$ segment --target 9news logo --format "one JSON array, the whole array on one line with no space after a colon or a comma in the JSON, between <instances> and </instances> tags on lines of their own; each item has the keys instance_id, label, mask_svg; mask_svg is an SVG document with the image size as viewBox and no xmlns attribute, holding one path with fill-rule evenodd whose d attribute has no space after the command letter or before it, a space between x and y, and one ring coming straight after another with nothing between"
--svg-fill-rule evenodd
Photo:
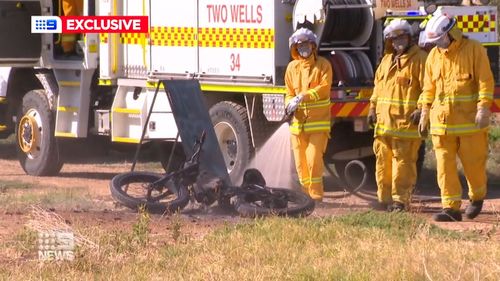
<instances>
[{"instance_id":1,"label":"9news logo","mask_svg":"<svg viewBox=\"0 0 500 281\"><path fill-rule=\"evenodd\" d=\"M31 33L61 33L62 31L62 23L60 18L56 16L32 16L31 19Z\"/></svg>"}]
</instances>

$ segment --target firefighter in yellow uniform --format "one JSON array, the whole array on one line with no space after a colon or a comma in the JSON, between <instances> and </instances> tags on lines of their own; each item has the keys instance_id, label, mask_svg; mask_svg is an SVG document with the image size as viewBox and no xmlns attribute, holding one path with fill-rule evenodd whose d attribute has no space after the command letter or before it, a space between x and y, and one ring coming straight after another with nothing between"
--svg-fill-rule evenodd
<instances>
[{"instance_id":1,"label":"firefighter in yellow uniform","mask_svg":"<svg viewBox=\"0 0 500 281\"><path fill-rule=\"evenodd\" d=\"M368 122L374 129L374 140L373 147L376 158L376 180L378 189L377 193L380 207L389 211L399 212L404 211L408 208L410 201L410 196L415 184L417 176L416 163L418 156L418 150L422 141L416 129L420 119L420 112L417 108L417 102L422 90L425 62L427 54L412 42L412 26L405 20L395 19L384 29L385 45L385 54L376 72L374 83L375 87L370 102L370 108L368 116Z\"/></svg>"},{"instance_id":2,"label":"firefighter in yellow uniform","mask_svg":"<svg viewBox=\"0 0 500 281\"><path fill-rule=\"evenodd\" d=\"M443 210L432 218L437 221L459 221L463 219L460 210L462 196L462 190L457 171L456 156L460 158L468 184L470 203L465 210L465 214L469 219L473 219L480 213L487 190L486 164L488 149L488 129L491 115L490 108L493 97L494 81L486 51L477 41L465 38L455 26L456 19L441 14L433 16L428 22L425 29L425 42L437 45L429 54L425 70L425 76L423 93L420 101L422 109L419 131L424 136L429 133L428 125L430 120L430 131L437 162L437 176L440 189Z\"/></svg>"},{"instance_id":3,"label":"firefighter in yellow uniform","mask_svg":"<svg viewBox=\"0 0 500 281\"><path fill-rule=\"evenodd\" d=\"M64 16L81 16L83 12L83 0L62 0L62 8ZM77 34L62 34L61 39L61 46L65 54L71 54L75 53L75 50L77 38Z\"/></svg>"},{"instance_id":4,"label":"firefighter in yellow uniform","mask_svg":"<svg viewBox=\"0 0 500 281\"><path fill-rule=\"evenodd\" d=\"M333 74L329 61L317 55L317 37L310 29L300 28L289 39L289 46L293 60L289 63L285 74L286 94L285 101L287 114L294 114L290 124L291 140L299 180L304 192L310 195L315 200L320 202L323 198L323 171L324 167L323 156L328 140L331 127L330 102L330 93Z\"/></svg>"}]
</instances>

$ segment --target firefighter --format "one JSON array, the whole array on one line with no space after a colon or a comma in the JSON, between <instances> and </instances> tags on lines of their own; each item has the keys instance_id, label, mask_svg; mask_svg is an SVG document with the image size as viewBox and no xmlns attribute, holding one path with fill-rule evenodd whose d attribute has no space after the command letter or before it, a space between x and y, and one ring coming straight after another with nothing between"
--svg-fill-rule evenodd
<instances>
[{"instance_id":1,"label":"firefighter","mask_svg":"<svg viewBox=\"0 0 500 281\"><path fill-rule=\"evenodd\" d=\"M62 0L62 8L64 16L78 16L82 15L83 11L83 0ZM76 43L78 35L76 34L62 34L61 39L61 46L65 55L69 55L76 54Z\"/></svg>"},{"instance_id":2,"label":"firefighter","mask_svg":"<svg viewBox=\"0 0 500 281\"><path fill-rule=\"evenodd\" d=\"M430 51L425 70L424 87L420 103L422 110L418 131L424 136L430 132L437 162L437 173L438 183L441 190L441 198L443 210L432 217L437 221L462 221L462 215L460 209L462 197L462 190L457 171L456 155L460 158L468 184L470 203L465 210L466 217L473 220L481 211L487 190L486 165L488 145L488 130L491 112L489 108L492 104L494 81L486 51L477 41L465 38L456 26L456 19L443 14L433 16L428 22L425 28L425 42L437 46ZM430 131L428 127L430 121Z\"/></svg>"},{"instance_id":3,"label":"firefighter","mask_svg":"<svg viewBox=\"0 0 500 281\"><path fill-rule=\"evenodd\" d=\"M417 102L422 89L425 62L427 54L416 45L412 41L413 27L405 20L395 19L384 29L385 47L385 54L377 69L374 82L375 86L370 101L370 107L368 117L368 122L374 129L374 138L373 148L376 158L376 176L378 201L380 207L389 211L400 212L407 210L410 202L410 196L417 178L416 162L418 157L418 150L422 141L418 133L417 128L420 118Z\"/></svg>"},{"instance_id":4,"label":"firefighter","mask_svg":"<svg viewBox=\"0 0 500 281\"><path fill-rule=\"evenodd\" d=\"M298 175L303 191L316 201L321 202L323 198L323 155L325 151L331 127L330 106L330 93L332 81L332 68L329 61L317 55L317 37L310 29L300 28L289 39L289 44L291 55L293 59L288 65L285 75L286 93L285 101L287 114L293 114L290 126L291 140Z\"/></svg>"}]
</instances>

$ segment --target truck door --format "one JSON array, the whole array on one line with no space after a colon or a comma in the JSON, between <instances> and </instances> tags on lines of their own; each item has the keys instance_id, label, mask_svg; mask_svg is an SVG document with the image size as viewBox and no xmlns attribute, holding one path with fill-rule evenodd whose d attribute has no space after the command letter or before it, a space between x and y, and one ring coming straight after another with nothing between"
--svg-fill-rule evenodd
<instances>
[{"instance_id":1,"label":"truck door","mask_svg":"<svg viewBox=\"0 0 500 281\"><path fill-rule=\"evenodd\" d=\"M6 65L27 66L33 66L37 64L41 55L41 34L31 34L31 15L41 15L41 6L40 1L18 1L2 0L0 3L0 43L0 64Z\"/></svg>"}]
</instances>

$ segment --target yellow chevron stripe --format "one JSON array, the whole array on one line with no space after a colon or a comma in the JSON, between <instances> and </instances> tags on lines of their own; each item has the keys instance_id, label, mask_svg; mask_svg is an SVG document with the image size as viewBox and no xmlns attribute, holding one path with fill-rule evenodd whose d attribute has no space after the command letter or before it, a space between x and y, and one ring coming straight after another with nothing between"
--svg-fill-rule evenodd
<instances>
[{"instance_id":1,"label":"yellow chevron stripe","mask_svg":"<svg viewBox=\"0 0 500 281\"><path fill-rule=\"evenodd\" d=\"M337 116L342 117L349 116L350 112L353 110L357 103L345 103L337 115Z\"/></svg>"}]
</instances>

